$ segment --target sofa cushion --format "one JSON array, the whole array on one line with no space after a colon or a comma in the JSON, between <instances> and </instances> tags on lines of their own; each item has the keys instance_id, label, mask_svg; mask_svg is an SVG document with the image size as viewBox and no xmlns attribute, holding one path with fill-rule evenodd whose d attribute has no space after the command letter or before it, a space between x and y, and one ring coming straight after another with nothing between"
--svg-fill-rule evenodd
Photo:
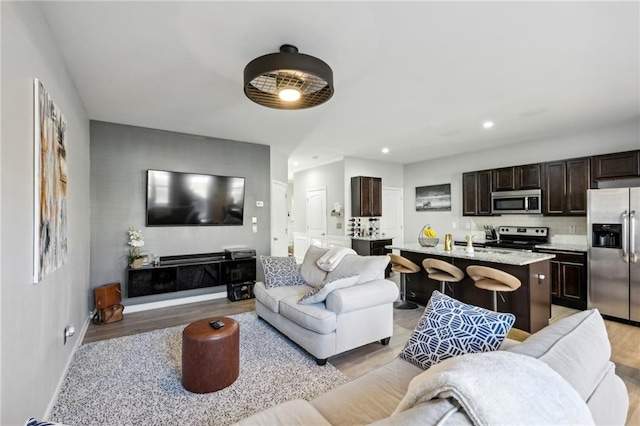
<instances>
[{"instance_id":1,"label":"sofa cushion","mask_svg":"<svg viewBox=\"0 0 640 426\"><path fill-rule=\"evenodd\" d=\"M610 367L611 349L603 319L597 309L580 312L557 321L535 333L520 344L508 349L508 351L528 355L543 361L556 371L577 390L581 397L586 401L594 391Z\"/></svg>"},{"instance_id":2,"label":"sofa cushion","mask_svg":"<svg viewBox=\"0 0 640 426\"><path fill-rule=\"evenodd\" d=\"M312 287L318 287L326 280L327 272L321 269L317 264L318 259L327 253L329 250L312 245L308 249L300 266L300 272L307 284Z\"/></svg>"},{"instance_id":3,"label":"sofa cushion","mask_svg":"<svg viewBox=\"0 0 640 426\"><path fill-rule=\"evenodd\" d=\"M294 322L302 327L320 334L328 334L336 330L337 321L335 313L326 309L324 303L319 303L308 305L302 305L298 304L299 296L293 296L281 300L279 310L280 315Z\"/></svg>"},{"instance_id":4,"label":"sofa cushion","mask_svg":"<svg viewBox=\"0 0 640 426\"><path fill-rule=\"evenodd\" d=\"M271 311L275 313L279 313L280 300L291 297L299 298L310 291L313 288L306 286L290 286L278 287L267 289L265 283L261 282L256 282L254 289L254 294L257 299Z\"/></svg>"},{"instance_id":5,"label":"sofa cushion","mask_svg":"<svg viewBox=\"0 0 640 426\"><path fill-rule=\"evenodd\" d=\"M369 372L318 397L311 402L332 425L364 425L387 418L391 415L406 392L410 382L413 378L422 372L417 366L398 358L396 358L386 364Z\"/></svg>"},{"instance_id":6,"label":"sofa cushion","mask_svg":"<svg viewBox=\"0 0 640 426\"><path fill-rule=\"evenodd\" d=\"M262 426L285 425L299 425L332 426L307 400L298 399L285 402L278 405L257 413L234 424L240 426Z\"/></svg>"},{"instance_id":7,"label":"sofa cushion","mask_svg":"<svg viewBox=\"0 0 640 426\"><path fill-rule=\"evenodd\" d=\"M355 275L361 275L356 284L368 282L377 279L383 279L385 269L390 260L390 256L370 256L346 255L335 269L327 274L326 279L330 280L339 277Z\"/></svg>"},{"instance_id":8,"label":"sofa cushion","mask_svg":"<svg viewBox=\"0 0 640 426\"><path fill-rule=\"evenodd\" d=\"M359 278L359 275L353 275L353 276L337 278L323 282L319 287L313 289L302 297L298 302L300 304L310 304L324 302L327 297L332 291L354 285Z\"/></svg>"},{"instance_id":9,"label":"sofa cushion","mask_svg":"<svg viewBox=\"0 0 640 426\"><path fill-rule=\"evenodd\" d=\"M300 273L294 258L292 257L274 257L261 255L260 258L263 268L265 276L265 283L267 288L286 286L305 285L306 283L303 277Z\"/></svg>"},{"instance_id":10,"label":"sofa cushion","mask_svg":"<svg viewBox=\"0 0 640 426\"><path fill-rule=\"evenodd\" d=\"M464 354L493 351L498 349L516 319L513 314L495 312L479 307L463 303L439 292L434 291L420 320L401 353L400 357L426 370L431 366L445 359Z\"/></svg>"}]
</instances>

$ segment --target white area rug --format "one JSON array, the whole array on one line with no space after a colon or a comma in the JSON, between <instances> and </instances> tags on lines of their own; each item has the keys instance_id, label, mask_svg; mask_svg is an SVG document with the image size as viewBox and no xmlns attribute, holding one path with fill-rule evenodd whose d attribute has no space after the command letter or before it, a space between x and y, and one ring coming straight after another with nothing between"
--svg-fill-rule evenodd
<instances>
[{"instance_id":1,"label":"white area rug","mask_svg":"<svg viewBox=\"0 0 640 426\"><path fill-rule=\"evenodd\" d=\"M232 316L240 325L240 376L232 385L220 391L206 394L195 394L184 389L181 384L181 333L186 325L130 336L82 345L75 355L49 420L71 425L227 425L278 403L297 398L311 399L347 381L347 377L331 365L317 366L313 358L261 320L253 312Z\"/></svg>"}]
</instances>

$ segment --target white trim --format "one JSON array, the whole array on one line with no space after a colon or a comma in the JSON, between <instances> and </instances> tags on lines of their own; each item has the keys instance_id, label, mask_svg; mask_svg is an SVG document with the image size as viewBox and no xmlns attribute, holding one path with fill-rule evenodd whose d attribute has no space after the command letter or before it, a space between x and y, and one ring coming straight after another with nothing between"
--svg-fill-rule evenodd
<instances>
[{"instance_id":1,"label":"white trim","mask_svg":"<svg viewBox=\"0 0 640 426\"><path fill-rule=\"evenodd\" d=\"M201 295L161 301L132 305L125 305L125 314L150 310L172 306L187 304L204 301L227 298L227 292L219 292L217 293L213 293Z\"/></svg>"},{"instance_id":2,"label":"white trim","mask_svg":"<svg viewBox=\"0 0 640 426\"><path fill-rule=\"evenodd\" d=\"M61 374L55 390L51 399L42 418L45 419L49 419L53 408L54 407L63 384L66 377L68 373L70 365L75 356L78 349L81 345L83 341L93 316L93 312L89 312L89 316L84 324L82 329L78 335L75 343L70 355L67 360L65 367Z\"/></svg>"}]
</instances>

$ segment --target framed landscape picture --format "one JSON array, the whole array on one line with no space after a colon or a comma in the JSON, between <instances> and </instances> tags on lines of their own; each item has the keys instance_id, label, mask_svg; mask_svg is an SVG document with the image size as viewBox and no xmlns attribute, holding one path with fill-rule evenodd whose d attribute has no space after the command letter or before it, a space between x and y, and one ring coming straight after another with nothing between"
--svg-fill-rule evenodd
<instances>
[{"instance_id":1,"label":"framed landscape picture","mask_svg":"<svg viewBox=\"0 0 640 426\"><path fill-rule=\"evenodd\" d=\"M446 184L434 185L428 186L416 187L416 211L451 211L451 183Z\"/></svg>"}]
</instances>

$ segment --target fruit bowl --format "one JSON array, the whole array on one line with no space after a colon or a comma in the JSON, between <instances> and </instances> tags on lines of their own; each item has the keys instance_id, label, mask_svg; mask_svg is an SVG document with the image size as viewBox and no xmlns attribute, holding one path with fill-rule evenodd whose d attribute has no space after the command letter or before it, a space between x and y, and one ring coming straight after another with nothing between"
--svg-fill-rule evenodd
<instances>
[{"instance_id":1,"label":"fruit bowl","mask_svg":"<svg viewBox=\"0 0 640 426\"><path fill-rule=\"evenodd\" d=\"M439 240L439 238L434 238L424 237L420 236L418 240L420 245L424 247L434 247L438 244Z\"/></svg>"}]
</instances>

